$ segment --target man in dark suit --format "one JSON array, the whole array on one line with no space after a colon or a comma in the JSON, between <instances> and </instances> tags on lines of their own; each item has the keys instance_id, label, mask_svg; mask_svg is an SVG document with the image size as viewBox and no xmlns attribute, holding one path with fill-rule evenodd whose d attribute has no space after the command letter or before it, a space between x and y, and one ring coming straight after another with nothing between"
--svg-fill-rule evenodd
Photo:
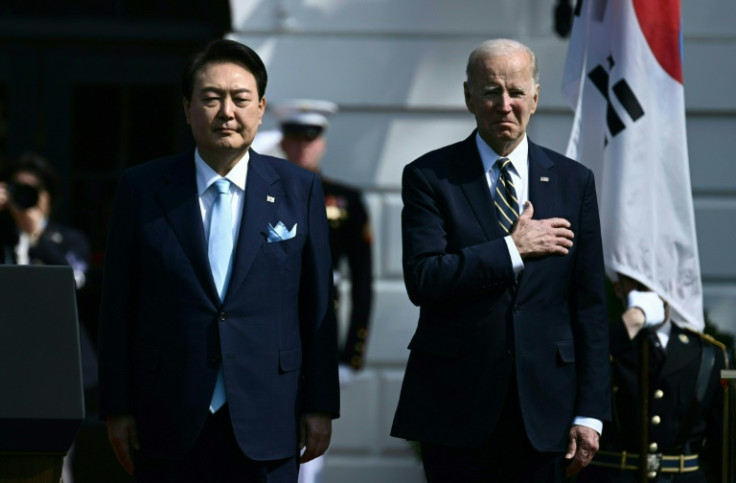
<instances>
[{"instance_id":1,"label":"man in dark suit","mask_svg":"<svg viewBox=\"0 0 736 483\"><path fill-rule=\"evenodd\" d=\"M126 172L119 183L107 249L101 315L100 343L101 415L107 419L109 438L122 465L142 482L296 482L299 464L321 455L329 444L332 418L338 417L339 397L334 316L330 316L332 287L327 222L319 177L282 159L261 155L249 149L265 110L266 69L256 52L237 42L219 39L193 57L183 75L184 110L196 143L196 151L145 163Z\"/></svg>"},{"instance_id":2,"label":"man in dark suit","mask_svg":"<svg viewBox=\"0 0 736 483\"><path fill-rule=\"evenodd\" d=\"M529 141L525 129L538 104L539 84L535 56L525 45L506 39L483 42L470 54L464 91L467 108L476 118L477 130L465 140L424 155L404 168L402 184L403 209L402 216L404 278L410 300L420 307L419 326L409 346L411 350L391 435L420 442L428 482L557 481L585 467L596 451L603 420L609 417L608 333L605 313L604 276L599 219L592 171L563 156ZM565 469L563 455L570 461Z\"/></svg>"},{"instance_id":3,"label":"man in dark suit","mask_svg":"<svg viewBox=\"0 0 736 483\"><path fill-rule=\"evenodd\" d=\"M79 290L85 285L90 255L89 241L83 233L71 227L52 220L53 210L55 204L59 185L56 172L48 160L37 153L28 152L23 154L14 160L0 176L0 264L68 265L73 268L76 285Z\"/></svg>"}]
</instances>

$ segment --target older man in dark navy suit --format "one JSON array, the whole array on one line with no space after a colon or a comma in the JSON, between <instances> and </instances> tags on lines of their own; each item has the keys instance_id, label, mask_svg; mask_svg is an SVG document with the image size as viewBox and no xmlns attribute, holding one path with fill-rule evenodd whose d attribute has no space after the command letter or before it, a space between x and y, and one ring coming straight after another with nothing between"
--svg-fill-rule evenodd
<instances>
[{"instance_id":1,"label":"older man in dark navy suit","mask_svg":"<svg viewBox=\"0 0 736 483\"><path fill-rule=\"evenodd\" d=\"M281 159L260 155L249 149L265 110L266 69L255 51L237 42L219 39L192 58L183 75L184 109L197 145L196 151L145 163L126 172L119 184L106 256L100 335L101 415L107 419L109 438L122 465L143 482L296 482L299 463L323 454L330 441L331 419L338 416L339 400L334 314L330 314L332 297L331 266L323 192L318 176Z\"/></svg>"},{"instance_id":2,"label":"older man in dark navy suit","mask_svg":"<svg viewBox=\"0 0 736 483\"><path fill-rule=\"evenodd\" d=\"M558 481L587 465L596 451L603 421L609 417L608 329L604 301L604 273L599 220L593 174L582 165L531 142L525 133L528 122L538 105L539 83L535 56L529 48L515 41L501 39L483 43L470 54L464 91L467 108L476 118L477 130L463 141L426 154L405 167L402 183L403 208L402 217L404 279L410 298L420 309L418 328L409 346L411 350L392 431L393 436L420 441L428 482L470 482ZM565 468L563 453L570 463Z\"/></svg>"}]
</instances>

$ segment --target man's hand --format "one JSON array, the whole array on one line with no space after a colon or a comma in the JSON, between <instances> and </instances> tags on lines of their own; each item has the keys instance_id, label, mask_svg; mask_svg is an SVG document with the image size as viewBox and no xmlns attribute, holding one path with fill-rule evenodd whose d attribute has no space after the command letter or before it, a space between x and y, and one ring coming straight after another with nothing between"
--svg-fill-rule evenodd
<instances>
[{"instance_id":1,"label":"man's hand","mask_svg":"<svg viewBox=\"0 0 736 483\"><path fill-rule=\"evenodd\" d=\"M563 218L552 218L540 220L532 219L534 210L531 202L527 201L523 212L512 231L511 236L522 258L529 258L555 254L566 255L573 244L572 240L574 236L573 232L569 230L570 222Z\"/></svg>"},{"instance_id":2,"label":"man's hand","mask_svg":"<svg viewBox=\"0 0 736 483\"><path fill-rule=\"evenodd\" d=\"M300 463L305 463L324 454L329 445L331 437L331 416L325 413L310 413L302 416L300 432L300 450L305 447L306 448L300 459Z\"/></svg>"},{"instance_id":3,"label":"man's hand","mask_svg":"<svg viewBox=\"0 0 736 483\"><path fill-rule=\"evenodd\" d=\"M599 434L594 430L585 426L575 425L571 427L569 434L569 444L565 459L571 460L566 470L566 473L568 477L578 472L588 465L599 448Z\"/></svg>"},{"instance_id":4,"label":"man's hand","mask_svg":"<svg viewBox=\"0 0 736 483\"><path fill-rule=\"evenodd\" d=\"M114 451L119 462L126 472L133 476L134 470L131 448L138 450L140 449L138 441L137 428L136 422L134 417L130 415L116 415L106 417L108 433L108 439Z\"/></svg>"}]
</instances>

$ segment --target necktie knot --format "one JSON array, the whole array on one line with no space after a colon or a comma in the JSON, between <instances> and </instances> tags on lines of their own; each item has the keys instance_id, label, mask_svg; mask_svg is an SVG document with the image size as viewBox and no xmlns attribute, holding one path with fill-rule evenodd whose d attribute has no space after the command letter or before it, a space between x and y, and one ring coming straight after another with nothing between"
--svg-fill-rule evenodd
<instances>
[{"instance_id":1,"label":"necktie knot","mask_svg":"<svg viewBox=\"0 0 736 483\"><path fill-rule=\"evenodd\" d=\"M220 194L229 194L229 191L230 181L225 178L220 178L214 182L214 186L217 193Z\"/></svg>"},{"instance_id":2,"label":"necktie knot","mask_svg":"<svg viewBox=\"0 0 736 483\"><path fill-rule=\"evenodd\" d=\"M511 162L509 158L505 157L499 157L496 162L496 164L498 168L500 173L506 171L508 167Z\"/></svg>"}]
</instances>

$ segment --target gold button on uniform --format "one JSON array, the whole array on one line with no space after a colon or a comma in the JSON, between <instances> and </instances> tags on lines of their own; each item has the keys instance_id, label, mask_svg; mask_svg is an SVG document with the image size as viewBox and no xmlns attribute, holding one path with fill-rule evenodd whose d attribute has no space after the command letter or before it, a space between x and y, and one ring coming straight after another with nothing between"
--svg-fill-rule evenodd
<instances>
[{"instance_id":1,"label":"gold button on uniform","mask_svg":"<svg viewBox=\"0 0 736 483\"><path fill-rule=\"evenodd\" d=\"M657 425L660 424L661 420L660 416L656 415L651 418L651 421L653 425Z\"/></svg>"},{"instance_id":2,"label":"gold button on uniform","mask_svg":"<svg viewBox=\"0 0 736 483\"><path fill-rule=\"evenodd\" d=\"M656 399L660 399L662 398L664 394L662 390L660 389L659 389L654 392L654 398Z\"/></svg>"},{"instance_id":3,"label":"gold button on uniform","mask_svg":"<svg viewBox=\"0 0 736 483\"><path fill-rule=\"evenodd\" d=\"M652 452L657 452L658 448L658 444L655 442L654 442L649 445L649 451Z\"/></svg>"},{"instance_id":4,"label":"gold button on uniform","mask_svg":"<svg viewBox=\"0 0 736 483\"><path fill-rule=\"evenodd\" d=\"M648 477L649 479L653 479L657 477L657 473L656 471L652 471L648 473Z\"/></svg>"}]
</instances>

